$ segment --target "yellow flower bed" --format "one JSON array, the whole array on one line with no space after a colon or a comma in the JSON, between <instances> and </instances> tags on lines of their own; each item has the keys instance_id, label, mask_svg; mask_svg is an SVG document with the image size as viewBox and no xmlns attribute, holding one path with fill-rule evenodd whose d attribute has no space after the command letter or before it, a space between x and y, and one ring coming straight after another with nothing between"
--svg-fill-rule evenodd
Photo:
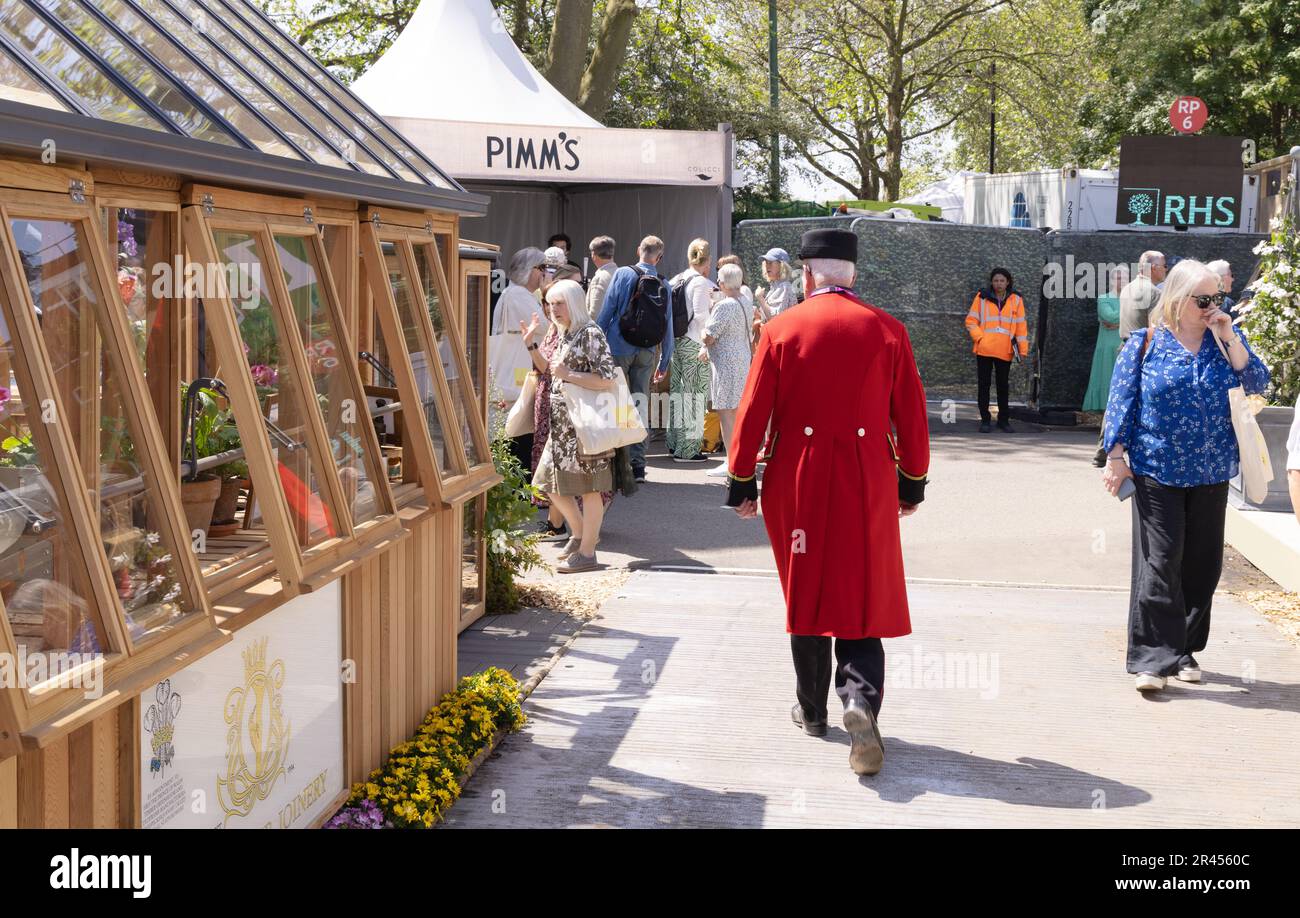
<instances>
[{"instance_id":1,"label":"yellow flower bed","mask_svg":"<svg viewBox=\"0 0 1300 918\"><path fill-rule=\"evenodd\" d=\"M497 730L516 731L526 720L521 707L519 683L507 671L494 667L462 679L455 690L442 698L426 717L413 738L393 748L385 765L371 773L366 783L354 785L347 806L352 806L367 798L379 806L395 828L428 828L437 824L461 792L459 781L474 757L488 745Z\"/></svg>"}]
</instances>

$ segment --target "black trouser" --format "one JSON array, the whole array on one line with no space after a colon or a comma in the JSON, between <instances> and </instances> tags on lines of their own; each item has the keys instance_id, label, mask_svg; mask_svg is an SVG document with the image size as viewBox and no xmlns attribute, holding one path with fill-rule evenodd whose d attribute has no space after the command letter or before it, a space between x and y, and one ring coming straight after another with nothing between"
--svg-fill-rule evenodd
<instances>
[{"instance_id":1,"label":"black trouser","mask_svg":"<svg viewBox=\"0 0 1300 918\"><path fill-rule=\"evenodd\" d=\"M996 373L997 400L999 412L998 423L1003 424L1009 423L1009 373L1011 361L987 356L977 355L978 379L978 403L981 417L984 422L991 422L989 403L991 377Z\"/></svg>"},{"instance_id":2,"label":"black trouser","mask_svg":"<svg viewBox=\"0 0 1300 918\"><path fill-rule=\"evenodd\" d=\"M1212 601L1222 569L1228 483L1183 488L1163 485L1149 477L1136 476L1133 515L1133 555L1129 621L1127 672L1171 676L1207 645Z\"/></svg>"},{"instance_id":3,"label":"black trouser","mask_svg":"<svg viewBox=\"0 0 1300 918\"><path fill-rule=\"evenodd\" d=\"M521 463L525 479L531 482L531 472L532 453L534 442L534 434L531 433L511 438L510 445L511 454Z\"/></svg>"},{"instance_id":4,"label":"black trouser","mask_svg":"<svg viewBox=\"0 0 1300 918\"><path fill-rule=\"evenodd\" d=\"M791 645L796 677L796 694L806 719L824 721L827 717L827 702L832 670L832 639L838 665L835 669L836 692L844 703L855 697L863 704L868 704L878 717L883 698L885 657L881 638L848 639L791 634Z\"/></svg>"}]
</instances>

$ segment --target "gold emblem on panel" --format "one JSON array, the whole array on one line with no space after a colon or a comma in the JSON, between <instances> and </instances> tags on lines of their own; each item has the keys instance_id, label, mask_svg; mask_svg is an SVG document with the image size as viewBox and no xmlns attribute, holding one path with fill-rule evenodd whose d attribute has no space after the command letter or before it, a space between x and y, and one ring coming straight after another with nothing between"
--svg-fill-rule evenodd
<instances>
[{"instance_id":1,"label":"gold emblem on panel","mask_svg":"<svg viewBox=\"0 0 1300 918\"><path fill-rule=\"evenodd\" d=\"M219 803L225 814L224 825L234 817L247 817L257 802L269 796L277 780L284 775L290 729L282 710L285 669L283 661L278 659L266 665L267 637L252 642L243 652L245 685L231 689L225 704L225 722L228 728L225 777L217 777L217 792Z\"/></svg>"}]
</instances>

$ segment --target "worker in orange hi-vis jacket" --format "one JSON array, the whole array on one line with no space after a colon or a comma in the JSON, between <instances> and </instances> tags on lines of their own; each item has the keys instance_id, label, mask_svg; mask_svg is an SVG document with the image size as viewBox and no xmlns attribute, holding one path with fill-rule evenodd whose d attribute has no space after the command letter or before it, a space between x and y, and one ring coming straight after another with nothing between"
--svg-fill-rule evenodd
<instances>
[{"instance_id":1,"label":"worker in orange hi-vis jacket","mask_svg":"<svg viewBox=\"0 0 1300 918\"><path fill-rule=\"evenodd\" d=\"M756 468L765 438L762 509L785 599L796 681L795 724L811 736L827 733L827 701L832 673L844 708L843 725L851 737L850 766L859 774L875 774L882 766L884 752L877 721L883 694L884 652L881 638L904 636L911 632L898 519L914 512L923 498L929 461L929 442L925 396L906 329L900 321L853 294L858 237L842 229L805 232L801 249L805 302L763 324L729 446L729 504L744 518L757 517L759 497Z\"/></svg>"},{"instance_id":2,"label":"worker in orange hi-vis jacket","mask_svg":"<svg viewBox=\"0 0 1300 918\"><path fill-rule=\"evenodd\" d=\"M996 375L998 407L997 427L1004 432L1013 433L1009 416L1009 374L1014 351L1022 357L1028 357L1028 337L1024 299L1014 290L1012 276L1007 269L998 267L991 271L988 286L976 293L964 323L974 343L972 350L977 355L978 378L978 401L981 417L980 432L991 432L992 420L989 407L990 381Z\"/></svg>"}]
</instances>

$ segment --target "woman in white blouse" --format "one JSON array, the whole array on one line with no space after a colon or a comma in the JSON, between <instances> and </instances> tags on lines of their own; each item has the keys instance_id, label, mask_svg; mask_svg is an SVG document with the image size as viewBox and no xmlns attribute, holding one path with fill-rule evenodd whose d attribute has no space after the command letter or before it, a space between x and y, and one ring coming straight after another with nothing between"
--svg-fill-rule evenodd
<instances>
[{"instance_id":1,"label":"woman in white blouse","mask_svg":"<svg viewBox=\"0 0 1300 918\"><path fill-rule=\"evenodd\" d=\"M684 283L689 322L685 333L675 338L671 363L669 417L666 432L666 445L676 462L700 463L709 461L702 451L705 416L709 394L710 370L708 362L699 359L704 344L704 329L709 317L715 286L708 276L711 269L711 254L709 241L701 238L692 241L688 249L688 270L674 278L670 286L673 290Z\"/></svg>"},{"instance_id":2,"label":"woman in white blouse","mask_svg":"<svg viewBox=\"0 0 1300 918\"><path fill-rule=\"evenodd\" d=\"M527 373L532 369L532 360L521 339L521 324L526 327L536 317L543 337L551 324L541 304L537 292L546 278L544 271L545 260L542 252L534 246L518 250L510 260L508 271L509 282L500 295L493 312L491 330L493 336L508 335L509 346L493 347L491 353L497 362L491 368L490 376L498 392L495 407L500 411L507 411L519 394ZM525 470L531 469L534 434L526 434L512 439L511 450Z\"/></svg>"}]
</instances>

